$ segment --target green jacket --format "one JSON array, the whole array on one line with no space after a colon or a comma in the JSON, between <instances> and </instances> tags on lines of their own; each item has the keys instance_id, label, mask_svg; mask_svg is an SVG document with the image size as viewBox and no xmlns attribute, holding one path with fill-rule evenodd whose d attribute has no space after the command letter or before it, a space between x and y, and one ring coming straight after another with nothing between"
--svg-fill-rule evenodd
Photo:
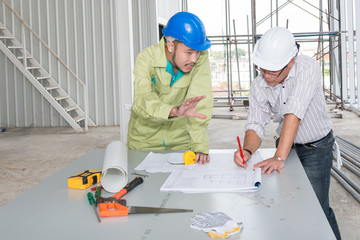
<instances>
[{"instance_id":1,"label":"green jacket","mask_svg":"<svg viewBox=\"0 0 360 240\"><path fill-rule=\"evenodd\" d=\"M190 72L185 74L170 87L172 75L165 70L167 65L167 59L165 53L165 41L163 37L158 45L151 46L144 50L137 56L134 71L134 102L131 111L131 115L128 128L127 145L128 149L147 150L191 150L195 152L209 153L207 128L212 116L213 100L211 81L211 74L208 56L208 51L202 51L197 61ZM206 115L207 119L204 120L192 117L183 117L168 118L170 112L173 107L180 106L182 102L189 98L203 95L207 96L197 104L196 112Z\"/></svg>"}]
</instances>

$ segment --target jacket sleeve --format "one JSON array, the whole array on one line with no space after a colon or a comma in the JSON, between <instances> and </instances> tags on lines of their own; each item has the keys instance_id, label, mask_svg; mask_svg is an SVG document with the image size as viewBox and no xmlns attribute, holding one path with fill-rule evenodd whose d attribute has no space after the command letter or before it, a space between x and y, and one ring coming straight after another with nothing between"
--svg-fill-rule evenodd
<instances>
[{"instance_id":1,"label":"jacket sleeve","mask_svg":"<svg viewBox=\"0 0 360 240\"><path fill-rule=\"evenodd\" d=\"M135 80L134 81L134 102L132 107L132 111L141 117L146 119L160 121L168 121L168 117L173 106L163 103L155 92L152 86L151 74L152 68L151 64L152 58L151 50L147 49L139 54L136 59L134 71Z\"/></svg>"},{"instance_id":2,"label":"jacket sleeve","mask_svg":"<svg viewBox=\"0 0 360 240\"><path fill-rule=\"evenodd\" d=\"M205 120L201 119L192 117L187 119L187 124L186 126L190 136L190 140L191 150L195 152L199 152L207 154L209 153L208 126L212 116L213 104L213 98L211 78L211 74L210 65L208 57L208 51L203 51L196 63L199 66L193 76L186 98L205 95L207 97L200 101L197 105L196 109L198 113L208 116Z\"/></svg>"}]
</instances>

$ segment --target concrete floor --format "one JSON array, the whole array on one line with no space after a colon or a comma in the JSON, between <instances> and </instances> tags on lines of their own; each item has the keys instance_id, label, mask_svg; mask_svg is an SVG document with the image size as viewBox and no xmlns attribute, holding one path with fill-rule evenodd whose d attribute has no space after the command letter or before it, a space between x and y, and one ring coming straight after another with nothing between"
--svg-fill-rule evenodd
<instances>
[{"instance_id":1,"label":"concrete floor","mask_svg":"<svg viewBox=\"0 0 360 240\"><path fill-rule=\"evenodd\" d=\"M18 196L79 157L93 149L103 149L111 142L120 138L119 127L102 127L92 128L85 134L77 134L69 127L57 128L10 128L5 132L0 133L0 207ZM330 203L336 215L342 235L344 240L360 240L360 205L336 180L331 178ZM237 148L236 135L243 139L245 120L218 119L214 117L209 126L209 135L210 149ZM343 118L332 118L334 135L342 137L360 146L360 118L352 112L344 111ZM266 135L261 148L273 148L276 124L270 123L266 130ZM236 107L234 112L229 112L227 108L214 108L214 114L223 116L235 114L246 117L246 109ZM360 179L344 168L343 169L350 177L360 185Z\"/></svg>"}]
</instances>

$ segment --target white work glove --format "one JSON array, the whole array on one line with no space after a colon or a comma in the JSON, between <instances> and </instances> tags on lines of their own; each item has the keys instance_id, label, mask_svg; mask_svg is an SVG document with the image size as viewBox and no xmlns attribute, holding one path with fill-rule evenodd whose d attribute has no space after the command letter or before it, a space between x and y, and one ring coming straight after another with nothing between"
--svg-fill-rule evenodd
<instances>
[{"instance_id":1,"label":"white work glove","mask_svg":"<svg viewBox=\"0 0 360 240\"><path fill-rule=\"evenodd\" d=\"M210 212L208 213L201 213L191 217L192 225L191 223L191 228L197 229L206 232L212 237L226 238L239 232L240 232L240 226L226 214L221 212Z\"/></svg>"},{"instance_id":2,"label":"white work glove","mask_svg":"<svg viewBox=\"0 0 360 240\"><path fill-rule=\"evenodd\" d=\"M341 155L340 149L336 140L335 141L333 147L333 153L334 159L336 159L337 163L337 167L340 171L341 169L342 164L343 166Z\"/></svg>"}]
</instances>

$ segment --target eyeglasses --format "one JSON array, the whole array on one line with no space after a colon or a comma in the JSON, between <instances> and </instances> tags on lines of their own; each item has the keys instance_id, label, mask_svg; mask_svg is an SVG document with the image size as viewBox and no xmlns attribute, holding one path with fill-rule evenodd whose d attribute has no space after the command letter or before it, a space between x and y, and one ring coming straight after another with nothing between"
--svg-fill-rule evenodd
<instances>
[{"instance_id":1,"label":"eyeglasses","mask_svg":"<svg viewBox=\"0 0 360 240\"><path fill-rule=\"evenodd\" d=\"M256 70L262 75L266 74L273 78L278 78L282 73L288 65L288 63L286 66L282 68L280 72L277 74L273 73L269 71L267 71L263 69L256 67Z\"/></svg>"}]
</instances>

